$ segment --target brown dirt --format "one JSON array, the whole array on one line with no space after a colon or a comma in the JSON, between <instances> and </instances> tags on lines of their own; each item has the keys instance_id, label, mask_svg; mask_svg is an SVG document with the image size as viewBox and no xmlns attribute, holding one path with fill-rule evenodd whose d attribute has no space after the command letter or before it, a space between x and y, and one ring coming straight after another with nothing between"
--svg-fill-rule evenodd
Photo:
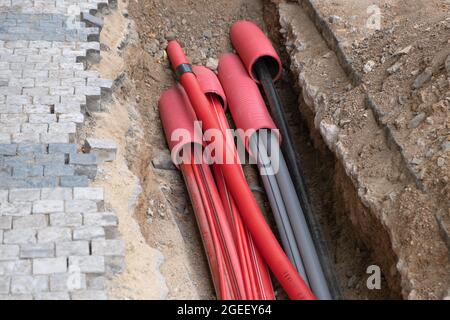
<instances>
[{"instance_id":1,"label":"brown dirt","mask_svg":"<svg viewBox=\"0 0 450 320\"><path fill-rule=\"evenodd\" d=\"M444 60L448 55L449 5L442 1L320 1L314 2L339 40L350 64L362 78L362 84L353 89L334 52L330 52L326 45L319 49L318 40L297 44L286 44L294 53L297 61L303 61L303 77L307 74L308 84L315 87L308 91L323 94L325 103L318 101L319 115L315 118L334 125L340 131L336 141L329 147L337 153L353 181L364 206L358 209L349 209L349 215L376 258L382 266L393 290L401 290L404 297L412 299L439 299L447 294L450 266L448 259L448 250L439 234L435 214L448 215L449 202L448 191L449 168L442 145L448 138L448 101L449 79L444 67ZM381 9L381 30L367 30L368 6L375 4ZM433 77L418 90L413 90L412 85L417 76L429 66L433 71ZM411 120L421 112L426 115L417 128L410 128ZM398 62L401 66L398 71L391 74L387 70ZM372 227L378 225L385 230L384 236L380 236ZM349 185L341 189L343 197L351 190ZM404 54L395 54L410 45L412 49ZM367 97L372 98L376 106L367 103ZM364 70L370 61L374 61L372 68ZM372 226L366 222L368 218L374 218ZM307 31L301 29L302 37L307 37ZM393 255L383 261L388 251ZM351 204L351 197L342 203Z\"/></svg>"}]
</instances>

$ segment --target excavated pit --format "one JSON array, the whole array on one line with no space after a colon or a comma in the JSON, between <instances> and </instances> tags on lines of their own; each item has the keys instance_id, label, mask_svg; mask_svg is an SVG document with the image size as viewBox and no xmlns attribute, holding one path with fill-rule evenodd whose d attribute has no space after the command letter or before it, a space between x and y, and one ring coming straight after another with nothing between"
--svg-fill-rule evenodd
<instances>
[{"instance_id":1,"label":"excavated pit","mask_svg":"<svg viewBox=\"0 0 450 320\"><path fill-rule=\"evenodd\" d=\"M388 236L366 210L345 171L326 146L314 124L314 115L304 102L299 87L294 86L295 78L289 70L290 62L282 41L277 8L272 2L255 0L213 1L153 0L127 3L120 1L118 11L107 16L100 40L102 44L102 61L95 68L115 82L114 100L104 107L106 111L102 115L92 114L87 131L95 131L97 136L114 137L119 145L118 158L115 165L105 165L96 183L105 187L112 209L118 212L122 227L120 231L127 243L126 270L124 274L113 279L110 284L110 295L117 299L214 299L215 295L201 241L181 175L171 164L158 113L158 100L161 93L175 83L164 49L168 39L175 37L180 40L192 62L215 68L220 53L232 51L227 34L231 24L238 19L251 19L268 32L283 60L284 72L277 86L286 109L308 188L314 212L320 219L341 293L341 299L377 299L400 298L399 280L395 267L396 259L389 245ZM380 290L368 290L366 268L371 265L379 265L384 272ZM256 190L261 185L252 168L245 168L251 185ZM270 207L261 192L254 192L264 210ZM277 285L278 297L285 297Z\"/></svg>"}]
</instances>

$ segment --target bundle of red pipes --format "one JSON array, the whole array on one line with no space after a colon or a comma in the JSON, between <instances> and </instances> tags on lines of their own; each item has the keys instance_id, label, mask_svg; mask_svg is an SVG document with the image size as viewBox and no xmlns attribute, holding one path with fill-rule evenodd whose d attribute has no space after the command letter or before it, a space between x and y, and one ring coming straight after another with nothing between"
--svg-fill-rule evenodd
<instances>
[{"instance_id":1,"label":"bundle of red pipes","mask_svg":"<svg viewBox=\"0 0 450 320\"><path fill-rule=\"evenodd\" d=\"M182 171L203 241L218 299L245 299L258 300L275 298L267 265L291 299L315 299L314 295L284 252L266 221L249 187L240 164L232 137L228 136L229 125L225 115L228 99L233 110L233 116L246 130L275 129L273 122L259 95L254 95L252 86L246 87L245 81L228 84L227 97L215 74L208 68L190 65L180 45L175 41L170 41L167 48L168 57L180 83L162 94L159 105L161 119L174 162ZM220 159L228 159L232 154L234 160L208 165L204 158L203 151L210 142L203 138L202 130L207 131L212 129L221 133L215 138L223 148L214 151L222 153ZM274 47L266 48L254 44L249 50L256 49L259 55L274 55ZM221 70L220 81L227 81L227 74L244 70ZM244 61L253 55L243 49L241 57ZM252 74L239 75L250 79ZM243 102L247 108L238 108ZM180 132L189 133L182 137ZM201 121L202 127L199 127L197 121Z\"/></svg>"}]
</instances>

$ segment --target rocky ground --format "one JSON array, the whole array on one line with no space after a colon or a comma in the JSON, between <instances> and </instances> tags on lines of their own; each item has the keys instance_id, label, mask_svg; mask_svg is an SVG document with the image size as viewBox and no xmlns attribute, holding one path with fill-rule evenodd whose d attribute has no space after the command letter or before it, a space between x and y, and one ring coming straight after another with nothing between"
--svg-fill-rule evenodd
<instances>
[{"instance_id":1,"label":"rocky ground","mask_svg":"<svg viewBox=\"0 0 450 320\"><path fill-rule=\"evenodd\" d=\"M447 295L449 274L448 249L448 226L444 223L449 216L448 177L448 116L449 74L446 62L449 58L449 6L447 1L416 1L412 4L396 1L345 1L299 1L299 4L281 4L280 13L288 50L292 57L291 69L298 77L306 103L311 109L315 128L321 132L330 149L337 155L356 189L363 206L357 209L348 208L352 219L383 268L393 290L400 290L405 298L441 298Z\"/></svg>"}]
</instances>

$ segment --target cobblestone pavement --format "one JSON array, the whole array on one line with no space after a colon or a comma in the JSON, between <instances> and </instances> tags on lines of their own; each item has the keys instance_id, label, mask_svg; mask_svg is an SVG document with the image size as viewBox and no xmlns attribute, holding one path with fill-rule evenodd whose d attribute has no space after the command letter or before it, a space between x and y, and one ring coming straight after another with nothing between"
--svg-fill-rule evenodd
<instances>
[{"instance_id":1,"label":"cobblestone pavement","mask_svg":"<svg viewBox=\"0 0 450 320\"><path fill-rule=\"evenodd\" d=\"M89 188L89 181L95 178L100 160L95 153L77 153L76 132L83 122L86 111L100 111L101 96L109 93L112 83L102 79L94 72L85 70L85 60L92 54L99 54L99 29L90 23L79 22L80 12L93 12L107 5L114 6L114 1L90 0L73 1L57 0L0 0L0 299L106 299L105 282L108 276L124 269L124 243L117 239L117 216L112 212L105 212L103 188Z\"/></svg>"}]
</instances>

